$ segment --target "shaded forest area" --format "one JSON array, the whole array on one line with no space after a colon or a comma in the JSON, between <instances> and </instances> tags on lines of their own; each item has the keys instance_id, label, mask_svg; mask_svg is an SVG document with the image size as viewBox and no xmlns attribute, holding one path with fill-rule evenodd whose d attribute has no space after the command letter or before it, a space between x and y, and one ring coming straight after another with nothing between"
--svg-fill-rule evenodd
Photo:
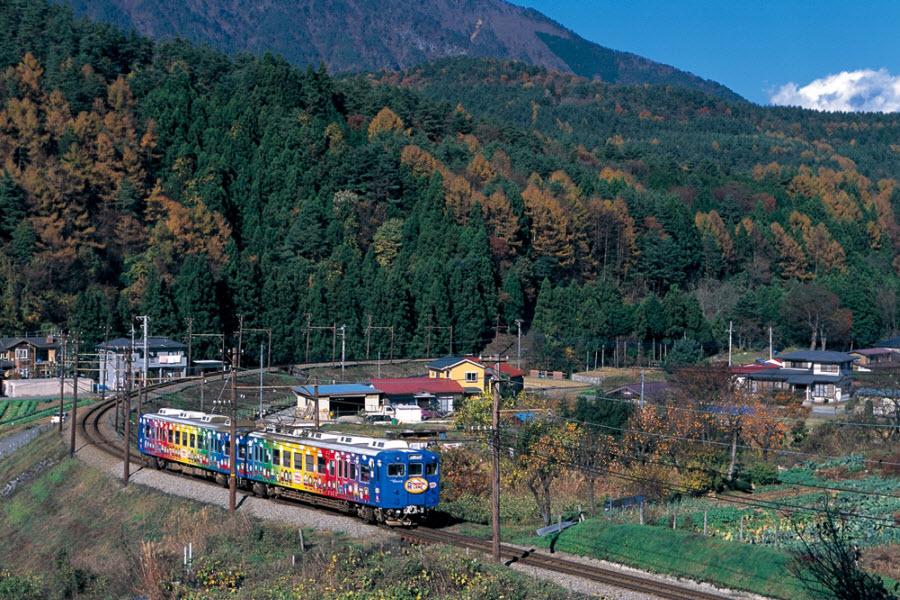
<instances>
[{"instance_id":1,"label":"shaded forest area","mask_svg":"<svg viewBox=\"0 0 900 600\"><path fill-rule=\"evenodd\" d=\"M454 352L480 351L493 336L493 327L523 319L552 346L547 366L564 366L614 336L631 336L648 342L689 338L711 353L723 341L726 321L734 319L739 345L763 344L769 324L775 326L779 344L867 345L896 329L900 233L897 227L900 122L892 115L830 115L725 102L699 93L662 87L605 85L512 63L452 60L403 74L334 79L322 70L299 70L272 56L232 58L180 42L157 43L72 17L67 9L33 0L12 0L1 5L0 80L0 331L13 332L69 325L94 342L106 327L124 334L134 314L150 314L154 334L184 335L189 317L195 332L233 330L241 313L247 326L272 328L275 362L303 359L306 326L347 325L348 357L365 355L367 325L392 328L396 356L448 350L451 325ZM310 357L331 356L332 332L315 330ZM370 353L388 354L391 341L387 328L370 334Z\"/></svg>"}]
</instances>

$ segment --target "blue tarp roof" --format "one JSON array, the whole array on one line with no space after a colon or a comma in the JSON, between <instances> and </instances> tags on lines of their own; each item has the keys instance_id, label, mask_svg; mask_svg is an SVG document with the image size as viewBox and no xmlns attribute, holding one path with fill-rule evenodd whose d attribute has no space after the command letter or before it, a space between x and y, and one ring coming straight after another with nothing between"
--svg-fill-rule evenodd
<instances>
[{"instance_id":1,"label":"blue tarp roof","mask_svg":"<svg viewBox=\"0 0 900 600\"><path fill-rule=\"evenodd\" d=\"M377 389L370 385L358 384L329 384L318 386L318 396L341 396L362 395L375 393L379 393ZM293 387L293 391L298 394L312 397L315 393L315 386L311 385Z\"/></svg>"}]
</instances>

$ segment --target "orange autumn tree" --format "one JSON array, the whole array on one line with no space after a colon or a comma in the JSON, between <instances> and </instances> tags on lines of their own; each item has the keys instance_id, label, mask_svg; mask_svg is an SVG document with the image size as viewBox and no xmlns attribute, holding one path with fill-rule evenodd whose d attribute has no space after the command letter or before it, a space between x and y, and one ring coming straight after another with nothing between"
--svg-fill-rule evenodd
<instances>
[{"instance_id":1,"label":"orange autumn tree","mask_svg":"<svg viewBox=\"0 0 900 600\"><path fill-rule=\"evenodd\" d=\"M522 195L526 210L532 222L531 231L532 247L538 255L554 258L562 269L571 267L575 263L574 230L569 214L560 202L545 186L539 176L533 173Z\"/></svg>"}]
</instances>

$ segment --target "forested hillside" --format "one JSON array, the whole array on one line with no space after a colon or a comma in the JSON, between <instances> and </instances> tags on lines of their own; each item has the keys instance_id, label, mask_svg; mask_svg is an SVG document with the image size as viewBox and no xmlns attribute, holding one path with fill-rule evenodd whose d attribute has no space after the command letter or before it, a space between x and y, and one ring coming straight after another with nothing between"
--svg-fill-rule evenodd
<instances>
[{"instance_id":1,"label":"forested hillside","mask_svg":"<svg viewBox=\"0 0 900 600\"><path fill-rule=\"evenodd\" d=\"M234 58L179 42L155 43L104 26L73 20L66 9L29 0L0 4L0 69L0 244L0 331L10 332L68 325L97 340L106 325L125 334L134 314L150 314L154 334L183 335L190 317L194 332L233 330L240 313L249 327L272 327L274 361L303 359L307 326L347 325L348 356L365 355L367 325L393 327L395 356L448 351L451 325L455 352L480 351L500 326L522 318L539 335L544 364L565 367L617 336L630 336L648 343L688 338L713 352L733 318L739 344L762 343L771 324L780 343L827 339L828 348L868 344L897 328L898 269L898 119L888 115L819 115L796 110L754 108L671 88L610 86L514 64L456 61L377 81L359 77L338 80L319 70L299 71L280 58ZM331 356L332 331L311 338L311 357ZM378 328L370 336L371 354L390 352L390 331Z\"/></svg>"},{"instance_id":2,"label":"forested hillside","mask_svg":"<svg viewBox=\"0 0 900 600\"><path fill-rule=\"evenodd\" d=\"M444 57L465 56L507 58L609 82L675 85L697 89L734 101L741 98L721 84L630 53L606 48L581 37L533 9L527 9L503 0L326 0L248 0L241 2L226 0L183 0L175 3L164 0L56 0L72 7L77 13L158 39L181 38L229 52L274 53L301 67L324 63L330 72L353 72L403 69Z\"/></svg>"}]
</instances>

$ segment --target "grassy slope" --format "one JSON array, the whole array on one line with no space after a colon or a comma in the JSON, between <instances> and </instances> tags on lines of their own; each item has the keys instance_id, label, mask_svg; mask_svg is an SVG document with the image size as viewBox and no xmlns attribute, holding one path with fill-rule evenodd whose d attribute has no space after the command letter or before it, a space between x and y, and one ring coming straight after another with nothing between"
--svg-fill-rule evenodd
<instances>
[{"instance_id":1,"label":"grassy slope","mask_svg":"<svg viewBox=\"0 0 900 600\"><path fill-rule=\"evenodd\" d=\"M790 558L787 553L769 548L745 544L728 543L689 532L665 528L627 524L611 524L599 519L590 519L565 531L560 536L555 546L557 550L604 559L662 573L667 573L720 584L730 588L747 590L770 596L792 599L806 598L807 594L800 584L789 574L787 568ZM546 547L551 543L549 538L540 538L530 542Z\"/></svg>"},{"instance_id":2,"label":"grassy slope","mask_svg":"<svg viewBox=\"0 0 900 600\"><path fill-rule=\"evenodd\" d=\"M374 545L320 532L305 531L306 551L301 553L296 528L260 523L241 514L231 519L226 511L174 497L135 485L123 488L118 481L79 461L67 458L62 442L52 431L0 462L0 485L48 458L54 465L20 486L13 495L0 501L0 538L11 551L0 553L0 600L8 598L106 597L115 598L143 595L150 597L212 598L223 597L353 599L476 598L560 599L570 597L558 588L459 555L457 551L439 548L410 548L395 542ZM183 545L192 542L196 561L193 575L186 575L181 568ZM291 567L291 556L296 554L296 566Z\"/></svg>"}]
</instances>

